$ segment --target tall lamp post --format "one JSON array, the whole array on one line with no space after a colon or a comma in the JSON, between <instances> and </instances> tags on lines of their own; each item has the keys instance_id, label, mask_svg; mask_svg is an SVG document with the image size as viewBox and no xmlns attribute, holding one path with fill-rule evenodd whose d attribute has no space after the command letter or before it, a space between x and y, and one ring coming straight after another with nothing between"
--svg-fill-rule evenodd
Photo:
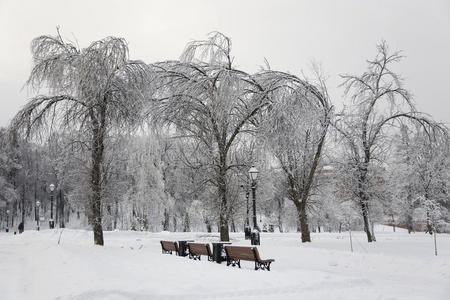
<instances>
[{"instance_id":1,"label":"tall lamp post","mask_svg":"<svg viewBox=\"0 0 450 300\"><path fill-rule=\"evenodd\" d=\"M251 236L251 244L254 245L260 245L260 238L259 229L257 224L256 209L256 182L258 175L259 171L253 166L249 169L249 175L252 182L251 189L252 187L253 208L253 230Z\"/></svg>"},{"instance_id":2,"label":"tall lamp post","mask_svg":"<svg viewBox=\"0 0 450 300\"><path fill-rule=\"evenodd\" d=\"M36 201L36 209L37 213L36 211L37 217L36 219L37 223L37 231L41 230L40 229L40 215L39 213L40 201Z\"/></svg>"},{"instance_id":3,"label":"tall lamp post","mask_svg":"<svg viewBox=\"0 0 450 300\"><path fill-rule=\"evenodd\" d=\"M7 216L6 227L6 232L9 232L9 212L10 212L7 208L6 212Z\"/></svg>"},{"instance_id":4,"label":"tall lamp post","mask_svg":"<svg viewBox=\"0 0 450 300\"><path fill-rule=\"evenodd\" d=\"M53 193L55 188L55 186L53 183L49 185L50 192L51 210L51 214L49 222L49 228L52 229L54 228L53 211L53 201L54 197Z\"/></svg>"},{"instance_id":5,"label":"tall lamp post","mask_svg":"<svg viewBox=\"0 0 450 300\"><path fill-rule=\"evenodd\" d=\"M247 240L251 238L251 233L249 217L249 193L248 186L241 185L241 188L245 191L246 199L246 215L244 231L245 235L245 239Z\"/></svg>"}]
</instances>

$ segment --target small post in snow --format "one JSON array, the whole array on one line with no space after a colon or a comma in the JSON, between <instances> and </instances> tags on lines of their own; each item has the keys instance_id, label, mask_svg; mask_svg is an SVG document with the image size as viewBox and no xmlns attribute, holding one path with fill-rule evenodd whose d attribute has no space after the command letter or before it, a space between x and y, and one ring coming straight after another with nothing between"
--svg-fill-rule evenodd
<instances>
[{"instance_id":1,"label":"small post in snow","mask_svg":"<svg viewBox=\"0 0 450 300\"><path fill-rule=\"evenodd\" d=\"M434 231L433 229L434 239L434 244L435 252L435 256L437 256L437 249L436 234L436 229L434 228L433 227Z\"/></svg>"},{"instance_id":2,"label":"small post in snow","mask_svg":"<svg viewBox=\"0 0 450 300\"><path fill-rule=\"evenodd\" d=\"M350 240L351 252L353 252L352 239L351 233L351 229L349 227L349 234Z\"/></svg>"},{"instance_id":3,"label":"small post in snow","mask_svg":"<svg viewBox=\"0 0 450 300\"><path fill-rule=\"evenodd\" d=\"M64 228L63 228L60 233L58 241L58 245L60 245L60 242L62 234L64 230Z\"/></svg>"}]
</instances>

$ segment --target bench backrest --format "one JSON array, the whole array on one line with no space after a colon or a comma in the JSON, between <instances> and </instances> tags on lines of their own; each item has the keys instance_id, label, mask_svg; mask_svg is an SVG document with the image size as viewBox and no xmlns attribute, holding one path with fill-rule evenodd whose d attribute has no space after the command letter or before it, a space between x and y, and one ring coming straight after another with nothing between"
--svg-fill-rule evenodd
<instances>
[{"instance_id":1,"label":"bench backrest","mask_svg":"<svg viewBox=\"0 0 450 300\"><path fill-rule=\"evenodd\" d=\"M197 243L190 243L188 244L190 252L191 250L191 254L212 256L212 253L209 244Z\"/></svg>"},{"instance_id":2,"label":"bench backrest","mask_svg":"<svg viewBox=\"0 0 450 300\"><path fill-rule=\"evenodd\" d=\"M163 249L167 251L178 251L178 246L176 242L172 241L160 241Z\"/></svg>"},{"instance_id":3,"label":"bench backrest","mask_svg":"<svg viewBox=\"0 0 450 300\"><path fill-rule=\"evenodd\" d=\"M257 261L261 261L261 260L258 249L256 248L258 247L254 247L253 250L254 251L255 257Z\"/></svg>"},{"instance_id":4,"label":"bench backrest","mask_svg":"<svg viewBox=\"0 0 450 300\"><path fill-rule=\"evenodd\" d=\"M225 249L228 257L232 259L237 259L251 261L256 261L257 259L255 255L254 247L234 246L225 246Z\"/></svg>"}]
</instances>

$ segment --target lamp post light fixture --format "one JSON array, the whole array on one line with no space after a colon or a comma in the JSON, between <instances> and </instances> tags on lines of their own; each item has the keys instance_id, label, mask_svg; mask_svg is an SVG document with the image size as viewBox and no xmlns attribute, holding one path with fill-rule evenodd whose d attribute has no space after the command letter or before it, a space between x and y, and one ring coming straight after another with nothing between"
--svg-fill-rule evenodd
<instances>
[{"instance_id":1,"label":"lamp post light fixture","mask_svg":"<svg viewBox=\"0 0 450 300\"><path fill-rule=\"evenodd\" d=\"M51 210L51 214L49 222L49 228L52 229L54 228L53 211L53 201L54 197L53 193L55 189L55 185L53 183L49 185L50 192Z\"/></svg>"},{"instance_id":2,"label":"lamp post light fixture","mask_svg":"<svg viewBox=\"0 0 450 300\"><path fill-rule=\"evenodd\" d=\"M6 211L7 218L6 225L6 232L9 232L9 212L10 212L8 208Z\"/></svg>"},{"instance_id":3,"label":"lamp post light fixture","mask_svg":"<svg viewBox=\"0 0 450 300\"><path fill-rule=\"evenodd\" d=\"M260 231L257 224L256 209L256 182L258 175L259 171L253 166L249 169L249 175L252 182L251 189L252 187L253 208L253 230L251 236L251 244L254 245L260 245L260 238L259 231Z\"/></svg>"},{"instance_id":4,"label":"lamp post light fixture","mask_svg":"<svg viewBox=\"0 0 450 300\"><path fill-rule=\"evenodd\" d=\"M40 201L36 201L36 208L37 220L36 218L37 224L37 231L41 230L40 229L40 216L39 211L40 205Z\"/></svg>"}]
</instances>

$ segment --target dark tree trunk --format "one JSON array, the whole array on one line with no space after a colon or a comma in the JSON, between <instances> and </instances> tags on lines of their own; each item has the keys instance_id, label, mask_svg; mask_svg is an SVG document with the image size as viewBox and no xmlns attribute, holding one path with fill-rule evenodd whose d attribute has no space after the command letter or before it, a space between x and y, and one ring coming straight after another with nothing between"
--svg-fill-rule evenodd
<instances>
[{"instance_id":1,"label":"dark tree trunk","mask_svg":"<svg viewBox=\"0 0 450 300\"><path fill-rule=\"evenodd\" d=\"M164 216L163 227L163 231L168 231L169 229L169 224L170 226L169 221L170 217L168 212L167 211L166 207L164 210Z\"/></svg>"},{"instance_id":2,"label":"dark tree trunk","mask_svg":"<svg viewBox=\"0 0 450 300\"><path fill-rule=\"evenodd\" d=\"M113 229L116 230L117 228L117 224L119 215L118 202L119 201L115 200L115 210L114 214Z\"/></svg>"},{"instance_id":3,"label":"dark tree trunk","mask_svg":"<svg viewBox=\"0 0 450 300\"><path fill-rule=\"evenodd\" d=\"M393 214L391 215L392 219L393 232L397 231L396 230L396 228L394 216Z\"/></svg>"},{"instance_id":4,"label":"dark tree trunk","mask_svg":"<svg viewBox=\"0 0 450 300\"><path fill-rule=\"evenodd\" d=\"M176 232L177 230L177 220L175 214L173 217L173 224L174 228L173 226L173 231Z\"/></svg>"},{"instance_id":5,"label":"dark tree trunk","mask_svg":"<svg viewBox=\"0 0 450 300\"><path fill-rule=\"evenodd\" d=\"M364 166L359 169L360 174L358 186L359 192L359 203L361 208L364 226L364 231L366 232L368 243L376 241L373 234L372 234L369 220L368 201L368 197L365 191L366 191L367 181L366 183L368 170L367 166L370 160L370 155L366 152L366 156Z\"/></svg>"},{"instance_id":6,"label":"dark tree trunk","mask_svg":"<svg viewBox=\"0 0 450 300\"><path fill-rule=\"evenodd\" d=\"M22 222L24 228L25 225L25 186L23 183L22 188Z\"/></svg>"},{"instance_id":7,"label":"dark tree trunk","mask_svg":"<svg viewBox=\"0 0 450 300\"><path fill-rule=\"evenodd\" d=\"M101 204L101 167L103 158L104 144L105 107L101 109L100 117L101 119L99 122L94 115L93 111L91 111L92 125L92 144L91 189L92 189L91 204L92 222L94 237L94 244L99 245L104 245L102 225Z\"/></svg>"},{"instance_id":8,"label":"dark tree trunk","mask_svg":"<svg viewBox=\"0 0 450 300\"><path fill-rule=\"evenodd\" d=\"M220 216L219 226L220 226L219 230L220 234L220 240L223 241L229 241L229 236L228 221L224 215L222 213Z\"/></svg>"},{"instance_id":9,"label":"dark tree trunk","mask_svg":"<svg viewBox=\"0 0 450 300\"><path fill-rule=\"evenodd\" d=\"M68 223L70 222L70 214L71 212L70 203L69 206L67 210L66 209L67 213L65 215L65 222Z\"/></svg>"},{"instance_id":10,"label":"dark tree trunk","mask_svg":"<svg viewBox=\"0 0 450 300\"><path fill-rule=\"evenodd\" d=\"M59 197L59 193L55 198L55 227L57 223L58 225L59 217L60 208L59 204L60 200Z\"/></svg>"},{"instance_id":11,"label":"dark tree trunk","mask_svg":"<svg viewBox=\"0 0 450 300\"><path fill-rule=\"evenodd\" d=\"M226 158L222 157L222 166L219 171L218 182L218 192L220 199L219 217L219 221L220 241L229 241L228 207L226 191L226 172L225 159Z\"/></svg>"},{"instance_id":12,"label":"dark tree trunk","mask_svg":"<svg viewBox=\"0 0 450 300\"><path fill-rule=\"evenodd\" d=\"M367 236L368 242L373 242L374 240L371 232L371 228L369 223L368 210L368 206L366 202L364 201L360 201L360 205L361 205L363 219L364 225L364 231L365 231Z\"/></svg>"},{"instance_id":13,"label":"dark tree trunk","mask_svg":"<svg viewBox=\"0 0 450 300\"><path fill-rule=\"evenodd\" d=\"M311 242L310 231L309 232L308 220L306 210L306 204L302 204L301 206L300 217L301 237L303 243L306 242Z\"/></svg>"},{"instance_id":14,"label":"dark tree trunk","mask_svg":"<svg viewBox=\"0 0 450 300\"><path fill-rule=\"evenodd\" d=\"M413 220L412 215L410 214L408 214L406 218L408 232L409 234L414 231Z\"/></svg>"},{"instance_id":15,"label":"dark tree trunk","mask_svg":"<svg viewBox=\"0 0 450 300\"><path fill-rule=\"evenodd\" d=\"M300 210L298 207L299 213L300 222L301 236L302 242L311 242L310 232L308 223L308 219L306 209L307 211L307 205L309 198L316 170L319 163L327 131L328 125L328 120L323 130L322 135L314 156L313 162L304 186L301 196L301 200L299 204Z\"/></svg>"},{"instance_id":16,"label":"dark tree trunk","mask_svg":"<svg viewBox=\"0 0 450 300\"><path fill-rule=\"evenodd\" d=\"M303 243L306 242L311 242L310 232L309 230L307 213L306 212L306 204L303 203L305 202L296 201L298 202L294 202L297 210L298 219L297 224L300 226L297 226L297 232L301 232L301 239Z\"/></svg>"},{"instance_id":17,"label":"dark tree trunk","mask_svg":"<svg viewBox=\"0 0 450 300\"><path fill-rule=\"evenodd\" d=\"M209 219L206 219L205 222L208 234L209 233L213 232L212 231L212 227L210 222Z\"/></svg>"},{"instance_id":18,"label":"dark tree trunk","mask_svg":"<svg viewBox=\"0 0 450 300\"><path fill-rule=\"evenodd\" d=\"M190 232L190 222L189 215L187 212L185 215L183 228L183 232Z\"/></svg>"},{"instance_id":19,"label":"dark tree trunk","mask_svg":"<svg viewBox=\"0 0 450 300\"><path fill-rule=\"evenodd\" d=\"M60 214L59 219L60 217L60 228L65 228L64 210L64 200L62 192L62 189L60 189L59 192L59 196L60 210Z\"/></svg>"},{"instance_id":20,"label":"dark tree trunk","mask_svg":"<svg viewBox=\"0 0 450 300\"><path fill-rule=\"evenodd\" d=\"M374 241L375 243L376 239L374 229L374 222L370 221L371 227L372 241Z\"/></svg>"},{"instance_id":21,"label":"dark tree trunk","mask_svg":"<svg viewBox=\"0 0 450 300\"><path fill-rule=\"evenodd\" d=\"M278 209L278 225L280 233L284 232L283 231L283 226L282 222L283 210L284 202L282 197L281 197L277 199Z\"/></svg>"}]
</instances>

